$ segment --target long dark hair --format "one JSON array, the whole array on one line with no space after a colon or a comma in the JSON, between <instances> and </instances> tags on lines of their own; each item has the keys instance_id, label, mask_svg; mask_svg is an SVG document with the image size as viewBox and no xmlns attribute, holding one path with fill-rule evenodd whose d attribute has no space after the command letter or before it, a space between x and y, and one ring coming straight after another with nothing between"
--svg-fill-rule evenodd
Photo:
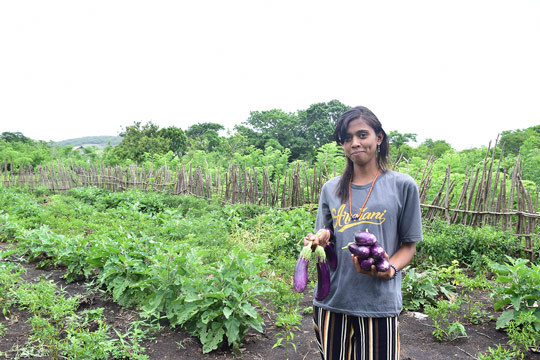
<instances>
[{"instance_id":1,"label":"long dark hair","mask_svg":"<svg viewBox=\"0 0 540 360\"><path fill-rule=\"evenodd\" d=\"M389 141L387 135L383 129L379 120L373 112L367 108L362 106L358 106L344 112L338 119L334 133L334 139L338 145L342 146L347 135L347 129L351 121L361 118L368 125L373 129L376 135L382 134L383 138L380 145L380 149L377 155L377 165L382 172L387 171L389 148ZM348 157L346 160L346 167L340 179L336 190L336 194L343 202L347 201L349 193L349 183L353 175L354 164Z\"/></svg>"}]
</instances>

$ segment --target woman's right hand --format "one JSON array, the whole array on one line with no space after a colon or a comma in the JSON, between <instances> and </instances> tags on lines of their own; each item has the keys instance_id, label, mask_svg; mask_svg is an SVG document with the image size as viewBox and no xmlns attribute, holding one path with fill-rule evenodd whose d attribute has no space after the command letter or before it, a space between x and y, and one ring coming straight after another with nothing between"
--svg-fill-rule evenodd
<instances>
[{"instance_id":1,"label":"woman's right hand","mask_svg":"<svg viewBox=\"0 0 540 360\"><path fill-rule=\"evenodd\" d=\"M322 229L324 230L320 231L320 235L318 236L315 234L309 233L304 239L304 246L307 246L311 241L313 246L319 245L323 247L324 249L328 243L330 239L330 232L326 229Z\"/></svg>"}]
</instances>

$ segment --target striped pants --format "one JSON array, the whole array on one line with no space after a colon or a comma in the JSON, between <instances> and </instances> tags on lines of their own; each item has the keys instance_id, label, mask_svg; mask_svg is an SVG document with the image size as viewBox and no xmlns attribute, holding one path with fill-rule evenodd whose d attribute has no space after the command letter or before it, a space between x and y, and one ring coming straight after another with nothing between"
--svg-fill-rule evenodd
<instances>
[{"instance_id":1,"label":"striped pants","mask_svg":"<svg viewBox=\"0 0 540 360\"><path fill-rule=\"evenodd\" d=\"M364 318L333 312L314 306L314 327L318 345L322 360L399 360L399 342L398 317L378 318Z\"/></svg>"}]
</instances>

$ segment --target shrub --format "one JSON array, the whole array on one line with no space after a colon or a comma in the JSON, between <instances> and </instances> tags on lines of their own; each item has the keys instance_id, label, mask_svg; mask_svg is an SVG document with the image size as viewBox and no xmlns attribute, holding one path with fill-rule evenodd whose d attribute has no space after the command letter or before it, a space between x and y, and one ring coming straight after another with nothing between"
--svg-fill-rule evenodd
<instances>
[{"instance_id":1,"label":"shrub","mask_svg":"<svg viewBox=\"0 0 540 360\"><path fill-rule=\"evenodd\" d=\"M487 265L490 261L501 262L505 260L505 255L509 255L515 257L519 257L519 248L514 237L507 233L488 226L481 228L475 228L459 224L451 225L440 219L435 220L424 224L424 241L418 243L416 262L418 266L422 266L421 260L428 258L440 265L450 265L455 259L461 264L471 268L478 273L483 272L487 269Z\"/></svg>"}]
</instances>

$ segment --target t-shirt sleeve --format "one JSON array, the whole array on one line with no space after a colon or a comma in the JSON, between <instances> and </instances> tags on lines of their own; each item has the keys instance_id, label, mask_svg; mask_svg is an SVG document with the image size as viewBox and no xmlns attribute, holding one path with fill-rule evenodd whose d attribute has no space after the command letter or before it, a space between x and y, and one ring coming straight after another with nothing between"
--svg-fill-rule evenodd
<instances>
[{"instance_id":1,"label":"t-shirt sleeve","mask_svg":"<svg viewBox=\"0 0 540 360\"><path fill-rule=\"evenodd\" d=\"M418 188L416 182L411 177L407 177L403 187L403 204L398 225L399 238L400 242L417 242L423 239L422 231L421 212Z\"/></svg>"},{"instance_id":2,"label":"t-shirt sleeve","mask_svg":"<svg viewBox=\"0 0 540 360\"><path fill-rule=\"evenodd\" d=\"M328 199L329 194L328 194L330 186L329 187L328 183L323 185L320 196L317 214L315 225L314 232L318 231L320 229L332 224L332 216L330 211L330 207Z\"/></svg>"}]
</instances>

